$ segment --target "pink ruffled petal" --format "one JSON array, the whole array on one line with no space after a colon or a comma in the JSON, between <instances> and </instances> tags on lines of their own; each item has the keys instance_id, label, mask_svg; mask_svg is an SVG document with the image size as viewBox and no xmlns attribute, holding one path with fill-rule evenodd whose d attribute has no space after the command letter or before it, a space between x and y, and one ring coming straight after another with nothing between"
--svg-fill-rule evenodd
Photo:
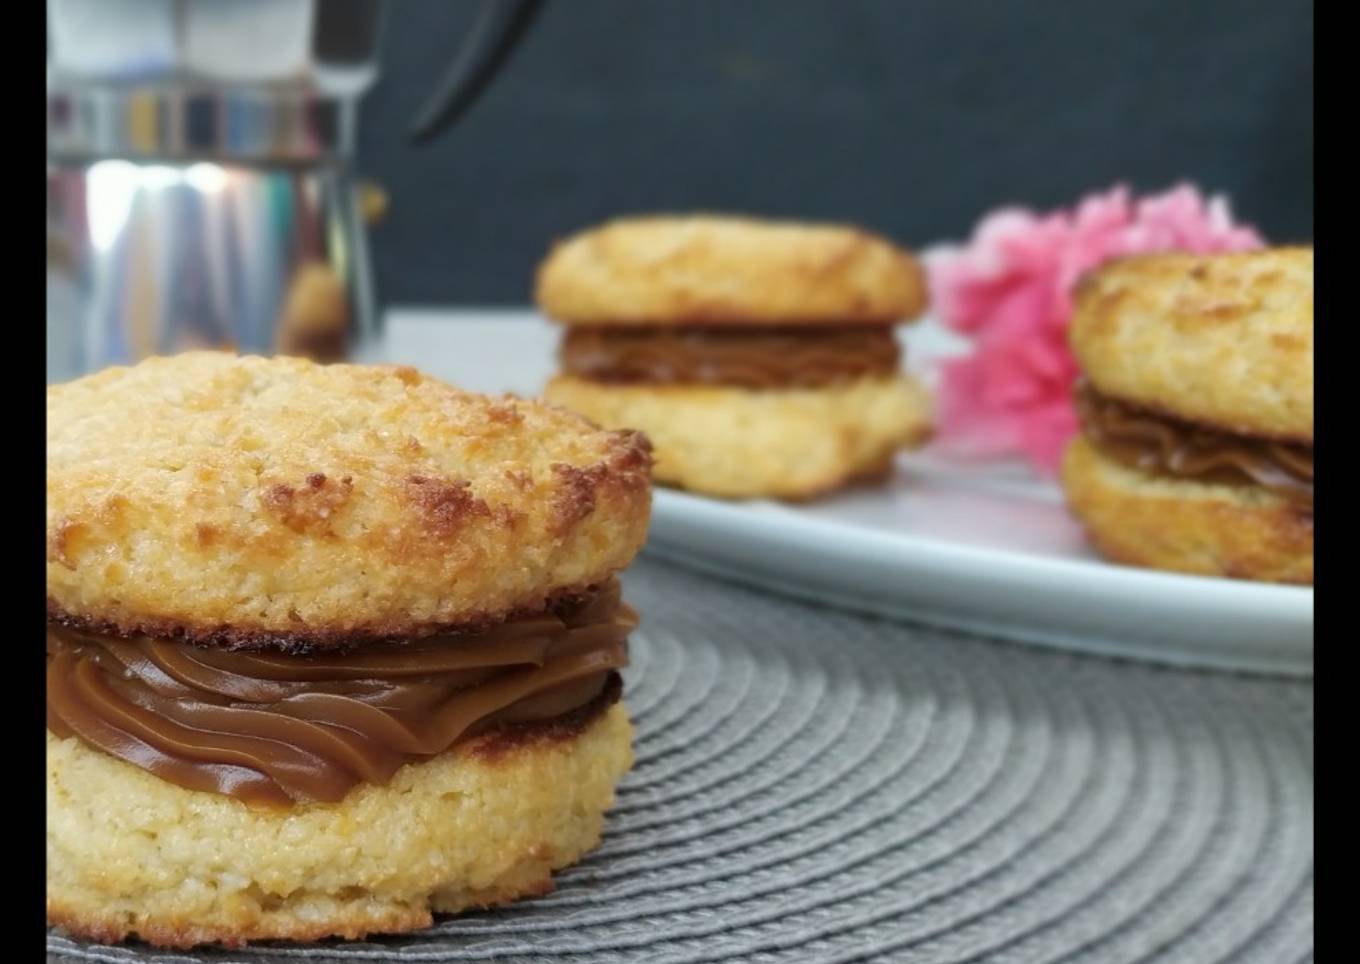
<instances>
[{"instance_id":1,"label":"pink ruffled petal","mask_svg":"<svg viewBox=\"0 0 1360 964\"><path fill-rule=\"evenodd\" d=\"M1136 199L1123 184L1083 198L1072 208L1041 215L1015 206L991 213L978 223L968 244L938 247L926 253L925 261L936 317L953 329L974 337L973 354L942 363L937 447L953 454L974 457L1025 456L1039 472L1055 473L1063 449L1078 427L1070 395L1079 370L1067 344L1074 286L1083 274L1113 258L1146 252L1181 250L1202 253L1253 249L1264 243L1254 228L1234 222L1227 201L1221 197L1206 198L1191 184L1179 184L1160 194Z\"/></svg>"}]
</instances>

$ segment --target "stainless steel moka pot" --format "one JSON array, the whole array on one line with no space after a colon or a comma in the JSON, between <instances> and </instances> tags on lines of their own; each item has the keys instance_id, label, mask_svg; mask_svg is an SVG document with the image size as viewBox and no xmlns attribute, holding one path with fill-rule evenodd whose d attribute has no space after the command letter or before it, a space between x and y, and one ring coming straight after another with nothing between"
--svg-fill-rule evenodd
<instances>
[{"instance_id":1,"label":"stainless steel moka pot","mask_svg":"<svg viewBox=\"0 0 1360 964\"><path fill-rule=\"evenodd\" d=\"M380 0L48 0L48 221L47 372L52 383L112 364L199 347L232 348L243 352L303 354L328 361L355 354L379 331L359 189L352 170L360 99L376 78L383 16L401 14ZM531 22L541 0L482 0L473 28L441 83L411 127L414 140L428 140L449 125L479 95Z\"/></svg>"}]
</instances>

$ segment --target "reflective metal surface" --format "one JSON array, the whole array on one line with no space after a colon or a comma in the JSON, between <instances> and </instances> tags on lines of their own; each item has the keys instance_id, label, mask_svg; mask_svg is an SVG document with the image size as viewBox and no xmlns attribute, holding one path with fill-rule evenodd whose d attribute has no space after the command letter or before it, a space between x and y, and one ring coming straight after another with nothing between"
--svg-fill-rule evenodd
<instances>
[{"instance_id":1,"label":"reflective metal surface","mask_svg":"<svg viewBox=\"0 0 1360 964\"><path fill-rule=\"evenodd\" d=\"M377 0L48 0L48 380L63 380L107 365L197 347L219 347L259 353L286 352L337 360L375 332L376 320L365 238L350 173L359 98L376 77L383 4Z\"/></svg>"},{"instance_id":2,"label":"reflective metal surface","mask_svg":"<svg viewBox=\"0 0 1360 964\"><path fill-rule=\"evenodd\" d=\"M383 6L376 0L62 0L49 0L48 145L50 155L305 162L353 152L358 97L375 81Z\"/></svg>"},{"instance_id":3,"label":"reflective metal surface","mask_svg":"<svg viewBox=\"0 0 1360 964\"><path fill-rule=\"evenodd\" d=\"M340 358L377 331L369 264L353 186L342 164L319 167L250 167L212 163L150 164L105 158L91 162L51 163L48 172L48 381L63 380L107 365L198 347L225 347L247 352L304 354L323 359Z\"/></svg>"},{"instance_id":4,"label":"reflective metal surface","mask_svg":"<svg viewBox=\"0 0 1360 964\"><path fill-rule=\"evenodd\" d=\"M365 235L351 169L359 98L376 78L384 0L48 0L48 288L48 381L71 378L103 366L201 346L299 354L330 360L351 356L376 334L377 324ZM469 32L416 123L420 140L433 137L460 117L495 75L534 18L542 0L482 0ZM370 218L385 202L371 191L362 206Z\"/></svg>"},{"instance_id":5,"label":"reflective metal surface","mask_svg":"<svg viewBox=\"0 0 1360 964\"><path fill-rule=\"evenodd\" d=\"M324 97L353 98L370 85L376 75L384 3L380 0L47 0L48 74L89 84L154 84L173 79L202 86L253 85L275 89L289 87L309 89Z\"/></svg>"},{"instance_id":6,"label":"reflective metal surface","mask_svg":"<svg viewBox=\"0 0 1360 964\"><path fill-rule=\"evenodd\" d=\"M155 89L91 86L57 80L50 83L47 96L49 156L66 158L101 157L225 160L245 162L319 162L353 153L356 135L357 102L321 97L308 90L211 89L190 86Z\"/></svg>"}]
</instances>

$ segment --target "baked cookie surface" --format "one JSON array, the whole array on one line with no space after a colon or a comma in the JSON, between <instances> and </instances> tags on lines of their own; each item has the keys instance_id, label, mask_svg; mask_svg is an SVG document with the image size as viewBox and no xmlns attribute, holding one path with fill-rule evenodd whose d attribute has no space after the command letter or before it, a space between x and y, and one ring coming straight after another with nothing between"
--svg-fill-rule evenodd
<instances>
[{"instance_id":1,"label":"baked cookie surface","mask_svg":"<svg viewBox=\"0 0 1360 964\"><path fill-rule=\"evenodd\" d=\"M49 388L47 402L47 577L49 618L86 628L228 644L287 643L314 648L381 637L411 637L545 607L552 599L603 582L629 562L644 540L650 509L648 444L638 433L600 431L576 415L538 402L470 394L406 368L316 364L293 358L264 359L203 352L149 360Z\"/></svg>"},{"instance_id":2,"label":"baked cookie surface","mask_svg":"<svg viewBox=\"0 0 1360 964\"><path fill-rule=\"evenodd\" d=\"M1088 379L1102 394L1186 420L1244 434L1312 443L1314 427L1313 249L1280 248L1242 253L1213 255L1161 254L1128 258L1102 267L1079 283L1070 335L1072 347Z\"/></svg>"},{"instance_id":3,"label":"baked cookie surface","mask_svg":"<svg viewBox=\"0 0 1360 964\"><path fill-rule=\"evenodd\" d=\"M540 307L549 317L571 324L608 325L729 324L887 324L917 316L926 304L924 272L912 256L885 239L858 228L722 216L627 217L575 235L557 244L538 271L535 296Z\"/></svg>"},{"instance_id":4,"label":"baked cookie surface","mask_svg":"<svg viewBox=\"0 0 1360 964\"><path fill-rule=\"evenodd\" d=\"M47 735L47 902L49 922L83 938L111 942L134 936L157 945L183 947L212 942L231 945L266 939L315 940L333 936L351 939L428 927L434 914L488 906L551 891L550 873L573 862L599 842L604 811L613 803L615 782L631 764L631 727L622 704L615 703L575 727L543 731L519 743L494 733L474 738L438 758L405 766L386 786L363 785L339 803L302 805L286 810L253 809L234 797L185 789L73 740Z\"/></svg>"},{"instance_id":5,"label":"baked cookie surface","mask_svg":"<svg viewBox=\"0 0 1360 964\"><path fill-rule=\"evenodd\" d=\"M1151 568L1222 577L1311 585L1314 577L1314 514L1258 487L1215 484L1153 476L1128 467L1104 455L1088 441L1080 437L1071 443L1065 454L1061 477L1069 505L1102 555L1114 561Z\"/></svg>"},{"instance_id":6,"label":"baked cookie surface","mask_svg":"<svg viewBox=\"0 0 1360 964\"><path fill-rule=\"evenodd\" d=\"M922 442L931 431L931 404L923 386L906 376L861 379L844 384L818 388L762 389L704 385L611 385L570 376L558 376L549 383L544 397L580 412L604 426L636 426L654 440L657 455L655 479L698 492L730 498L768 496L798 499L813 497L856 479L873 477L886 471L897 448Z\"/></svg>"}]
</instances>

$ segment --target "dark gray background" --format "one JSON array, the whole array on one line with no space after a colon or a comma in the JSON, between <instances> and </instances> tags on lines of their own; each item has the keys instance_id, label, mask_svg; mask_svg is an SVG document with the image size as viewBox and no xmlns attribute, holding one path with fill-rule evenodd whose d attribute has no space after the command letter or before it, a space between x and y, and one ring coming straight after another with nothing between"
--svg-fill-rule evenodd
<instances>
[{"instance_id":1,"label":"dark gray background","mask_svg":"<svg viewBox=\"0 0 1360 964\"><path fill-rule=\"evenodd\" d=\"M391 5L383 47L383 77L364 105L359 168L389 191L390 212L372 234L381 297L385 303L527 303L534 265L552 238L626 211L709 209L858 222L915 245L964 236L980 213L1006 201L1049 208L1123 179L1139 189L1161 189L1184 177L1231 196L1238 214L1278 241L1310 241L1313 229L1312 4L1306 0L1123 0L1119 4L952 0L552 0L502 75L460 124L432 146L415 148L404 135L414 111L463 37L475 5L404 0Z\"/></svg>"}]
</instances>

